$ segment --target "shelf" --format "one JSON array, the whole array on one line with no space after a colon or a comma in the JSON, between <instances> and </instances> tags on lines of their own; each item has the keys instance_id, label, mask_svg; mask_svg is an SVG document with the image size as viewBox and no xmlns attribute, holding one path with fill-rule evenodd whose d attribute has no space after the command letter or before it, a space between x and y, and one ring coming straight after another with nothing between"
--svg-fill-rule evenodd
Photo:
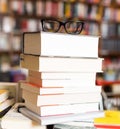
<instances>
[{"instance_id":1,"label":"shelf","mask_svg":"<svg viewBox=\"0 0 120 129\"><path fill-rule=\"evenodd\" d=\"M120 57L120 52L115 52L117 51L112 52L107 50L100 50L99 55L101 56L99 57L104 57L104 58L109 57L113 58L111 57L117 57L115 58Z\"/></svg>"},{"instance_id":2,"label":"shelf","mask_svg":"<svg viewBox=\"0 0 120 129\"><path fill-rule=\"evenodd\" d=\"M103 85L103 86L107 85L120 84L120 80L112 81L101 80L97 79L99 80L96 80L96 84L99 85Z\"/></svg>"},{"instance_id":3,"label":"shelf","mask_svg":"<svg viewBox=\"0 0 120 129\"><path fill-rule=\"evenodd\" d=\"M120 97L120 93L116 93L108 92L105 94L109 97Z\"/></svg>"}]
</instances>

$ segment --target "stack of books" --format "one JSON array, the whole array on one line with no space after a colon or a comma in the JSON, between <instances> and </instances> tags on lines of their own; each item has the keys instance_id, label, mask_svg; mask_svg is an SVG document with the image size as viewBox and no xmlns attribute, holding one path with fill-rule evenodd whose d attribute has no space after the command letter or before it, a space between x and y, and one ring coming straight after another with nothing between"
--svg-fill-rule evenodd
<instances>
[{"instance_id":1,"label":"stack of books","mask_svg":"<svg viewBox=\"0 0 120 129\"><path fill-rule=\"evenodd\" d=\"M96 72L102 72L102 63L103 59L98 56L99 37L94 36L76 35L72 35L59 33L37 32L25 32L23 35L23 52L20 56L20 62L21 68L28 69L28 76L25 82L21 82L20 86L22 89L22 97L25 101L25 105L31 112L36 114L41 117L59 116L65 115L85 113L95 111L99 111L99 106L101 99L101 87L95 84L96 80ZM56 120L53 121L53 123L43 123L46 124L53 124L58 122L56 117ZM68 122L64 118L63 121L58 121L61 122Z\"/></svg>"}]
</instances>

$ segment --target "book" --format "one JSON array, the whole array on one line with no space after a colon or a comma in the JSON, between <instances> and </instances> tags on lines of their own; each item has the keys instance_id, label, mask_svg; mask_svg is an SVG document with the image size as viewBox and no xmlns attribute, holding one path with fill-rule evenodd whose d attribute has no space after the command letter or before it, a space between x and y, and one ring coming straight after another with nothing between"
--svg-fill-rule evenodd
<instances>
[{"instance_id":1,"label":"book","mask_svg":"<svg viewBox=\"0 0 120 129\"><path fill-rule=\"evenodd\" d=\"M21 54L20 57L20 64L21 68L24 68L36 71L43 72L102 72L102 63L103 59L101 58L96 58L98 59L94 58L69 58L53 57L45 57L29 55Z\"/></svg>"},{"instance_id":2,"label":"book","mask_svg":"<svg viewBox=\"0 0 120 129\"><path fill-rule=\"evenodd\" d=\"M104 116L104 112L102 111L95 111L84 113L68 114L62 115L46 116L42 116L42 117L28 109L29 108L21 107L23 108L19 108L19 112L20 112L29 118L36 121L37 122L42 125L47 125L56 124L64 122L78 121L83 120L89 119L93 119L97 117L101 117Z\"/></svg>"},{"instance_id":3,"label":"book","mask_svg":"<svg viewBox=\"0 0 120 129\"><path fill-rule=\"evenodd\" d=\"M65 94L61 94L45 95L40 95L33 92L28 91L24 89L23 91L22 89L22 97L26 102L30 102L38 106L52 105L63 104L75 104L79 103L92 102L100 102L101 98L101 97L100 93L93 92L87 93L77 93Z\"/></svg>"},{"instance_id":4,"label":"book","mask_svg":"<svg viewBox=\"0 0 120 129\"><path fill-rule=\"evenodd\" d=\"M119 129L120 127L120 111L114 110L106 110L103 117L94 118L94 124L97 129Z\"/></svg>"},{"instance_id":5,"label":"book","mask_svg":"<svg viewBox=\"0 0 120 129\"><path fill-rule=\"evenodd\" d=\"M19 97L19 84L18 83L10 82L1 82L0 85L0 90L5 89L3 90L8 90L9 92L9 98L15 98L15 102L18 102L20 98Z\"/></svg>"},{"instance_id":6,"label":"book","mask_svg":"<svg viewBox=\"0 0 120 129\"><path fill-rule=\"evenodd\" d=\"M33 84L35 84L41 87L80 87L84 86L84 87L88 88L88 84L90 86L95 86L96 78L92 76L88 78L84 78L80 79L81 78L77 79L40 79L32 76L28 76L27 79L27 81Z\"/></svg>"},{"instance_id":7,"label":"book","mask_svg":"<svg viewBox=\"0 0 120 129\"><path fill-rule=\"evenodd\" d=\"M60 33L41 32L40 32L24 32L23 35L23 53L26 54L30 54L44 56L61 56L66 57L64 56L71 57L92 57L96 58L98 57L98 53L99 39L100 37L95 36L81 35L72 35Z\"/></svg>"},{"instance_id":8,"label":"book","mask_svg":"<svg viewBox=\"0 0 120 129\"><path fill-rule=\"evenodd\" d=\"M17 103L1 118L1 127L4 129L22 129L20 128L29 129L47 129L46 126L42 126L37 122L33 120L30 119L22 114L18 112L17 111L18 103Z\"/></svg>"},{"instance_id":9,"label":"book","mask_svg":"<svg viewBox=\"0 0 120 129\"><path fill-rule=\"evenodd\" d=\"M0 112L1 112L6 109L10 106L11 106L15 103L15 99L13 98L9 98L4 101L0 103Z\"/></svg>"},{"instance_id":10,"label":"book","mask_svg":"<svg viewBox=\"0 0 120 129\"><path fill-rule=\"evenodd\" d=\"M0 103L6 100L9 96L9 91L5 89L0 89Z\"/></svg>"},{"instance_id":11,"label":"book","mask_svg":"<svg viewBox=\"0 0 120 129\"><path fill-rule=\"evenodd\" d=\"M93 120L84 120L82 121L83 120L79 121L68 122L56 124L54 125L54 129L97 129L94 127L94 123Z\"/></svg>"},{"instance_id":12,"label":"book","mask_svg":"<svg viewBox=\"0 0 120 129\"><path fill-rule=\"evenodd\" d=\"M83 103L74 104L58 105L53 105L41 106L37 106L34 104L28 101L25 101L25 105L28 109L41 116L45 116L58 115L68 114L75 113L83 113L93 111L98 111L100 110L99 107L100 102Z\"/></svg>"},{"instance_id":13,"label":"book","mask_svg":"<svg viewBox=\"0 0 120 129\"><path fill-rule=\"evenodd\" d=\"M0 118L1 118L13 107L11 106L8 107L2 111L0 113ZM1 127L1 126L0 125L0 127Z\"/></svg>"},{"instance_id":14,"label":"book","mask_svg":"<svg viewBox=\"0 0 120 129\"><path fill-rule=\"evenodd\" d=\"M68 73L64 72L41 72L30 70L28 70L28 76L30 76L35 77L41 79L78 79L91 78L91 77L96 79L96 72L81 72L83 73L79 72L68 72L70 73L66 72Z\"/></svg>"},{"instance_id":15,"label":"book","mask_svg":"<svg viewBox=\"0 0 120 129\"><path fill-rule=\"evenodd\" d=\"M20 88L23 89L28 90L28 91L36 93L41 95L54 94L58 94L73 93L85 93L92 92L92 93L94 92L101 93L101 86L93 85L94 86L89 86L89 84L86 88L86 86L76 87L72 86L74 87L65 87L67 88L63 87L39 87L38 85L32 84L28 82L24 81L26 82L21 82L20 84Z\"/></svg>"}]
</instances>

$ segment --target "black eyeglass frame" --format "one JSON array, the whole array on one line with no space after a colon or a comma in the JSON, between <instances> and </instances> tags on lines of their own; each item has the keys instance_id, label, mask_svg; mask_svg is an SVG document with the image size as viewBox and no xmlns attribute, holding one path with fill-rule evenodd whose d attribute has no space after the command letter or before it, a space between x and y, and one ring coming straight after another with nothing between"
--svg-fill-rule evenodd
<instances>
[{"instance_id":1,"label":"black eyeglass frame","mask_svg":"<svg viewBox=\"0 0 120 129\"><path fill-rule=\"evenodd\" d=\"M76 20L78 21L74 20L76 21L72 20L68 20L64 21L64 22L59 20L53 19L41 19L42 29L42 31L45 31L44 25L44 21L50 21L48 20L54 21L59 23L58 29L55 31L53 32L55 33L59 31L62 25L63 26L64 26L65 31L69 34L80 34L82 31L84 27L84 22L82 21ZM81 28L78 32L77 30L79 29L79 26L77 27L76 32L72 33L71 31L71 33L67 31L66 26L67 22L68 23L71 22L80 23L81 24Z\"/></svg>"}]
</instances>

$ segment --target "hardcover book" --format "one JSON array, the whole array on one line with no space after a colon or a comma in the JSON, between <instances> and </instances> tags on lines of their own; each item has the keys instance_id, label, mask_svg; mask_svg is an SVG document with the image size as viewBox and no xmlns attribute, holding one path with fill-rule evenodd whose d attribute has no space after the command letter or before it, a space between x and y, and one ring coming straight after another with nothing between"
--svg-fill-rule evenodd
<instances>
[{"instance_id":1,"label":"hardcover book","mask_svg":"<svg viewBox=\"0 0 120 129\"><path fill-rule=\"evenodd\" d=\"M83 87L83 86L87 88L88 88L88 84L90 87L95 86L95 84L96 78L92 76L88 78L79 79L81 78L77 79L63 79L65 80L61 79L40 79L32 76L28 76L27 78L28 82L33 83L31 84L35 84L41 87L67 87L65 88L70 87Z\"/></svg>"},{"instance_id":2,"label":"hardcover book","mask_svg":"<svg viewBox=\"0 0 120 129\"><path fill-rule=\"evenodd\" d=\"M42 117L35 113L24 107L25 108L20 108L19 111L26 116L31 119L36 121L40 124L43 125L47 125L56 124L64 122L78 121L82 120L93 119L97 117L101 117L105 114L104 113L103 111L95 111L83 113L77 113L61 115L48 116L44 116Z\"/></svg>"},{"instance_id":3,"label":"hardcover book","mask_svg":"<svg viewBox=\"0 0 120 129\"><path fill-rule=\"evenodd\" d=\"M87 103L88 102L84 103L74 104L69 104L61 105L63 104L57 105L52 105L42 106L38 106L28 101L26 103L25 101L25 106L32 111L37 114L41 116L45 116L60 115L68 114L79 113L84 113L94 111L98 111L100 110L99 108L99 104L101 103L97 102L93 102Z\"/></svg>"},{"instance_id":4,"label":"hardcover book","mask_svg":"<svg viewBox=\"0 0 120 129\"><path fill-rule=\"evenodd\" d=\"M37 93L38 94L43 95L52 94L50 95L54 94L58 94L73 93L87 93L92 92L101 93L101 86L93 85L82 86L78 87L73 87L75 86L71 87L41 87L37 85L29 83L30 82L24 81L26 82L21 82L20 84L20 88L23 89L27 90L31 92Z\"/></svg>"},{"instance_id":5,"label":"hardcover book","mask_svg":"<svg viewBox=\"0 0 120 129\"><path fill-rule=\"evenodd\" d=\"M21 54L20 57L21 58L20 62L21 68L24 68L36 71L43 72L102 72L102 63L103 59L101 58L91 58L93 59L89 58L70 58L54 57L47 57L37 56Z\"/></svg>"},{"instance_id":6,"label":"hardcover book","mask_svg":"<svg viewBox=\"0 0 120 129\"><path fill-rule=\"evenodd\" d=\"M88 57L97 58L98 56L99 39L100 38L96 36L80 35L74 35L59 33L41 32L25 32L23 35L23 53L26 54L30 54L44 56L51 56L74 57Z\"/></svg>"},{"instance_id":7,"label":"hardcover book","mask_svg":"<svg viewBox=\"0 0 120 129\"><path fill-rule=\"evenodd\" d=\"M30 102L34 104L34 105L41 106L50 105L65 104L75 104L79 103L92 102L100 102L101 98L101 97L100 93L95 92L85 93L77 93L65 94L61 94L45 95L40 95L33 92L31 92L27 90L23 89L25 90L22 90L22 97L26 102Z\"/></svg>"},{"instance_id":8,"label":"hardcover book","mask_svg":"<svg viewBox=\"0 0 120 129\"><path fill-rule=\"evenodd\" d=\"M86 79L91 78L96 78L96 72L66 72L68 73L64 72L41 72L30 70L28 70L28 76L37 77L35 78L42 79L64 79L62 80L69 79L83 79L88 78Z\"/></svg>"}]
</instances>

